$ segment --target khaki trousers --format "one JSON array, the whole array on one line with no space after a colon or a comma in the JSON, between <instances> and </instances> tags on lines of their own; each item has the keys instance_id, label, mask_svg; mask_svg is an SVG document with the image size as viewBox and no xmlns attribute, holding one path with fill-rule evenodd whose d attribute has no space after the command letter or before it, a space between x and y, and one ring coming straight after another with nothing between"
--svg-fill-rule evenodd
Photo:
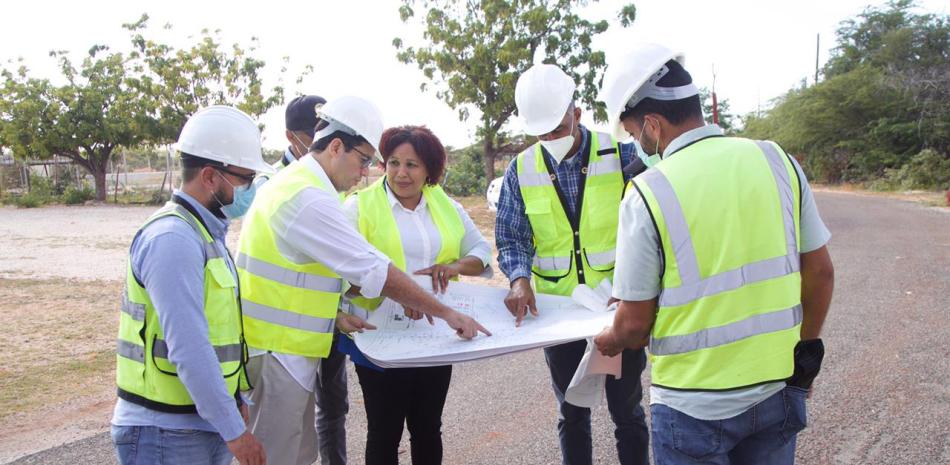
<instances>
[{"instance_id":1,"label":"khaki trousers","mask_svg":"<svg viewBox=\"0 0 950 465\"><path fill-rule=\"evenodd\" d=\"M311 465L318 457L318 437L315 427L315 394L302 388L299 384L272 354L268 353L251 357L247 366L248 376L253 389L250 394L251 404L249 408L251 432L260 440L265 449L268 465Z\"/></svg>"}]
</instances>

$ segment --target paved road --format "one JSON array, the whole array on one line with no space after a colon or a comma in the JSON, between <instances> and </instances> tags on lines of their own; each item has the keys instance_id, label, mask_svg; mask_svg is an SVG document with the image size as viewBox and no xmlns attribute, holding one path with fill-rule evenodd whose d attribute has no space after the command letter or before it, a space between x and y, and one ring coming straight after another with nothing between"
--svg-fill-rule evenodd
<instances>
[{"instance_id":1,"label":"paved road","mask_svg":"<svg viewBox=\"0 0 950 465\"><path fill-rule=\"evenodd\" d=\"M799 464L921 464L950 463L950 227L950 213L906 202L858 195L818 193L819 207L834 236L830 247L837 267L837 290L824 335L827 347L826 362L809 406L810 426L799 438ZM503 358L457 366L444 417L447 464L554 464L559 462L555 425L555 408L540 350ZM91 464L114 464L107 435L103 434L19 459L16 464L76 463ZM354 395L349 423L351 463L361 463L365 420L354 375L349 381ZM594 412L595 463L616 463L606 410L603 406Z\"/></svg>"}]
</instances>

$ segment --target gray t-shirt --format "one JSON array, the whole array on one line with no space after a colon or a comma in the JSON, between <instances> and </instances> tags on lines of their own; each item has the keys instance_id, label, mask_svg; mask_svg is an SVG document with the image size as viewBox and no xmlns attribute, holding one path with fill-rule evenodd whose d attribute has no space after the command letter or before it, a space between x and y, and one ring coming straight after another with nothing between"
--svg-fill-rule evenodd
<instances>
[{"instance_id":1,"label":"gray t-shirt","mask_svg":"<svg viewBox=\"0 0 950 465\"><path fill-rule=\"evenodd\" d=\"M646 205L636 190L632 190L621 202L617 246L617 259L613 283L613 297L628 301L639 301L650 300L660 294L660 276L663 266L660 241ZM651 387L651 403L663 404L698 419L711 420L730 418L737 415L774 394L785 386L784 381L756 386L750 388L720 392L698 391L682 391ZM801 202L800 239L801 253L814 251L826 244L832 235L821 219L809 184L799 164L792 159L801 181ZM664 152L663 159L689 144L703 138L722 134L722 129L715 125L708 125L687 132L674 139Z\"/></svg>"}]
</instances>

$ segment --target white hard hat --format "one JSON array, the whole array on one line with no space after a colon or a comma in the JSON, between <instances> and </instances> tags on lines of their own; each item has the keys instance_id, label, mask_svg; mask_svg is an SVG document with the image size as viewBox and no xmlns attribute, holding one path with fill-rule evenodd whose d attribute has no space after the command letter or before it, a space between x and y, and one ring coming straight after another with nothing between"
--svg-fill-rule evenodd
<instances>
[{"instance_id":1,"label":"white hard hat","mask_svg":"<svg viewBox=\"0 0 950 465\"><path fill-rule=\"evenodd\" d=\"M519 115L523 120L526 134L535 136L542 135L555 129L563 118L569 106L573 102L576 86L572 78L558 67L550 64L539 64L531 67L520 76L517 82L515 92L515 99Z\"/></svg>"},{"instance_id":2,"label":"white hard hat","mask_svg":"<svg viewBox=\"0 0 950 465\"><path fill-rule=\"evenodd\" d=\"M372 103L362 98L354 96L344 96L330 100L317 111L317 116L330 124L319 131L314 135L314 140L318 140L338 130L363 137L376 151L376 158L382 160L379 150L379 145L383 129L382 117L378 108Z\"/></svg>"},{"instance_id":3,"label":"white hard hat","mask_svg":"<svg viewBox=\"0 0 950 465\"><path fill-rule=\"evenodd\" d=\"M250 116L236 108L223 105L213 105L199 110L189 118L182 129L177 143L173 144L174 149L186 154L201 158L260 172L269 173L275 172L274 168L265 162L262 157L261 134L257 125Z\"/></svg>"},{"instance_id":4,"label":"white hard hat","mask_svg":"<svg viewBox=\"0 0 950 465\"><path fill-rule=\"evenodd\" d=\"M684 53L676 52L662 45L648 43L638 45L626 53L620 56L618 60L609 63L603 78L598 100L604 102L607 108L608 124L617 139L626 139L628 135L620 121L620 116L636 93L647 84L649 80L657 74L669 60L674 59L682 65L686 62ZM657 97L654 95L645 95L641 97Z\"/></svg>"}]
</instances>

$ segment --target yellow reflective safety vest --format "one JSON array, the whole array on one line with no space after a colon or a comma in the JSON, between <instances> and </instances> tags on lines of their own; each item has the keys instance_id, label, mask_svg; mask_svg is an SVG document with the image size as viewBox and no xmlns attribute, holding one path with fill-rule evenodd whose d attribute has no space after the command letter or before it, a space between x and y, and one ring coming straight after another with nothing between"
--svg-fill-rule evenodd
<instances>
[{"instance_id":1,"label":"yellow reflective safety vest","mask_svg":"<svg viewBox=\"0 0 950 465\"><path fill-rule=\"evenodd\" d=\"M657 315L650 341L653 385L673 389L706 390L727 390L787 379L793 372L793 349L800 337L802 314L799 246L800 218L800 181L791 160L775 143L728 137L710 137L689 145L634 179L633 186L640 192L654 220L662 246L665 269L662 276Z\"/></svg>"},{"instance_id":2,"label":"yellow reflective safety vest","mask_svg":"<svg viewBox=\"0 0 950 465\"><path fill-rule=\"evenodd\" d=\"M407 271L401 236L398 229L386 189L384 176L365 189L356 192L359 212L358 227L359 231L371 244L390 258L394 266L403 271ZM441 246L436 258L436 264L450 264L459 259L461 242L465 233L463 221L452 201L440 186L425 185L421 191L429 212L441 238ZM362 309L373 311L382 303L383 297L371 299L359 297L351 301Z\"/></svg>"},{"instance_id":3,"label":"yellow reflective safety vest","mask_svg":"<svg viewBox=\"0 0 950 465\"><path fill-rule=\"evenodd\" d=\"M119 398L155 410L171 413L197 413L194 403L183 383L178 378L175 366L168 359L169 349L155 309L147 291L132 273L131 256L127 268L126 287L122 298L117 344L116 380ZM139 231L158 219L174 215L189 224L204 242L207 259L204 270L204 312L208 323L209 339L217 355L221 372L229 391L236 396L239 390L249 389L244 368L246 353L242 335L240 308L237 301L236 282L224 258L214 246L214 240L202 223L183 206L173 202L169 202L148 219Z\"/></svg>"},{"instance_id":4,"label":"yellow reflective safety vest","mask_svg":"<svg viewBox=\"0 0 950 465\"><path fill-rule=\"evenodd\" d=\"M290 261L280 253L271 225L272 219L282 205L304 189L315 188L337 195L332 186L328 186L304 163L292 163L260 187L253 203L244 221L239 241L239 253L236 261L241 288L241 300L247 344L251 347L281 353L315 357L326 357L330 351L337 310L342 288L342 279L329 268L318 262L299 264Z\"/></svg>"},{"instance_id":5,"label":"yellow reflective safety vest","mask_svg":"<svg viewBox=\"0 0 950 465\"><path fill-rule=\"evenodd\" d=\"M619 207L624 188L622 168L617 144L609 135L590 131L587 145L587 158L582 161L580 198L577 204L579 211L576 218L570 218L560 197L561 192L557 184L554 166L547 166L540 143L535 144L516 157L518 178L527 216L532 228L535 251L532 267L536 291L542 293L568 296L579 283L595 287L604 279L612 278L614 266Z\"/></svg>"}]
</instances>

